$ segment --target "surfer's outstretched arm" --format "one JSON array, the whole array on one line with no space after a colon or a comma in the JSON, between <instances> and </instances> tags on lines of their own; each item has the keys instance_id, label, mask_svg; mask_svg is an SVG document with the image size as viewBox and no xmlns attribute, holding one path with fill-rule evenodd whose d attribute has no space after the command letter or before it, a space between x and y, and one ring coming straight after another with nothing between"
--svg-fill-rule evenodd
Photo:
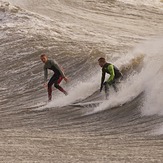
<instances>
[{"instance_id":1,"label":"surfer's outstretched arm","mask_svg":"<svg viewBox=\"0 0 163 163\"><path fill-rule=\"evenodd\" d=\"M47 81L48 75L48 71L46 67L44 65L44 83L48 82Z\"/></svg>"},{"instance_id":2,"label":"surfer's outstretched arm","mask_svg":"<svg viewBox=\"0 0 163 163\"><path fill-rule=\"evenodd\" d=\"M105 78L105 72L102 72L101 82L100 93L102 91Z\"/></svg>"}]
</instances>

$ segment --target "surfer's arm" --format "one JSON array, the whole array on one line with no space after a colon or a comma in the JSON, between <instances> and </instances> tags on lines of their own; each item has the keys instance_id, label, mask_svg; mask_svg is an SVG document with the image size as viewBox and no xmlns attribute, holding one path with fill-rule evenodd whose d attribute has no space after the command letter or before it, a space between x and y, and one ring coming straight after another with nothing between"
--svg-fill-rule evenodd
<instances>
[{"instance_id":1,"label":"surfer's arm","mask_svg":"<svg viewBox=\"0 0 163 163\"><path fill-rule=\"evenodd\" d=\"M107 79L107 83L109 83L109 84L113 81L115 76L114 67L113 65L109 65L108 67L109 73L110 71L110 76L108 80Z\"/></svg>"},{"instance_id":2,"label":"surfer's arm","mask_svg":"<svg viewBox=\"0 0 163 163\"><path fill-rule=\"evenodd\" d=\"M47 81L48 75L48 71L46 67L44 65L44 83L48 82Z\"/></svg>"},{"instance_id":3,"label":"surfer's arm","mask_svg":"<svg viewBox=\"0 0 163 163\"><path fill-rule=\"evenodd\" d=\"M105 72L102 72L101 82L100 93L102 91L103 85L105 78Z\"/></svg>"}]
</instances>

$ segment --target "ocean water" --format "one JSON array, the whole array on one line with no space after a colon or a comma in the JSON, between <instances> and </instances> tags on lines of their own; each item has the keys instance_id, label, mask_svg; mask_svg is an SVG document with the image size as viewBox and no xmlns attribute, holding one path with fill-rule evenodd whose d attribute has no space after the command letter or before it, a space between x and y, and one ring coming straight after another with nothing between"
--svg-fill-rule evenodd
<instances>
[{"instance_id":1,"label":"ocean water","mask_svg":"<svg viewBox=\"0 0 163 163\"><path fill-rule=\"evenodd\" d=\"M118 163L127 162L163 162L163 158L162 154L163 148L163 101L162 103L163 92L163 2L159 0L136 1L130 0L57 0L10 0L0 1L0 54L1 58L0 63L0 105L0 162L54 162L59 163L94 162L101 163L120 162ZM64 88L69 92L69 96L64 96L58 90L53 89L53 101L47 104L47 92L43 86L43 65L39 58L42 53L46 53L48 57L54 59L61 65L69 79L69 83L61 83ZM104 93L99 93L101 70L97 63L98 57L105 56L109 62L111 62L121 69L126 78L119 85L119 90L116 94L111 88L110 93L109 100L105 100L99 105L89 105L95 102L104 99ZM71 106L76 102L89 104L82 106ZM53 73L49 72L49 78Z\"/></svg>"}]
</instances>

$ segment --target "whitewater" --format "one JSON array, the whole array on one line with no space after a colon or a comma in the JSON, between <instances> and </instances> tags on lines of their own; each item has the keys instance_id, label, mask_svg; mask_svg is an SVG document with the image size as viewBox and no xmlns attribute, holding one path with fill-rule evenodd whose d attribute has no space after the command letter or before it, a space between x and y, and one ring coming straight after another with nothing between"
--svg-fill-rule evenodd
<instances>
[{"instance_id":1,"label":"whitewater","mask_svg":"<svg viewBox=\"0 0 163 163\"><path fill-rule=\"evenodd\" d=\"M79 162L95 162L99 163L118 162L120 163L125 162L162 162L163 158L162 154L163 148L163 86L163 1L159 0L143 0L139 1L127 0L93 0L89 1L85 0L17 0L0 0L0 106L0 162L54 162L58 163ZM47 92L43 86L44 75L43 70L43 64L40 59L41 53L46 53L48 57L57 61L63 68L65 73L69 79L69 83L62 82L61 85L69 92L69 96L64 96L58 90L53 89L53 100L47 104ZM101 74L101 69L98 65L97 61L99 57L106 57L108 61L116 65L123 72L125 79L118 85L119 91L115 93L111 88L110 93L109 100L104 100L105 96L104 93L99 93ZM81 106L79 105L73 106L72 103L87 103L88 105ZM89 105L95 102L104 101L98 105ZM49 71L49 77L53 74Z\"/></svg>"}]
</instances>

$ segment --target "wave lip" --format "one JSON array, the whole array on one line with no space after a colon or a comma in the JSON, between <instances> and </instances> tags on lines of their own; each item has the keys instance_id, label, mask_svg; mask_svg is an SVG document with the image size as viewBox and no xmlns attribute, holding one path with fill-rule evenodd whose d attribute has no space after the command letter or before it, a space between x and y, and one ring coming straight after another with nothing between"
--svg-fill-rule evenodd
<instances>
[{"instance_id":1,"label":"wave lip","mask_svg":"<svg viewBox=\"0 0 163 163\"><path fill-rule=\"evenodd\" d=\"M20 7L12 5L10 3L2 1L0 1L0 12L5 12L16 13L22 10Z\"/></svg>"},{"instance_id":2,"label":"wave lip","mask_svg":"<svg viewBox=\"0 0 163 163\"><path fill-rule=\"evenodd\" d=\"M161 0L118 0L125 3L139 6L144 5L144 6L148 6L160 9L163 9L163 1Z\"/></svg>"}]
</instances>

